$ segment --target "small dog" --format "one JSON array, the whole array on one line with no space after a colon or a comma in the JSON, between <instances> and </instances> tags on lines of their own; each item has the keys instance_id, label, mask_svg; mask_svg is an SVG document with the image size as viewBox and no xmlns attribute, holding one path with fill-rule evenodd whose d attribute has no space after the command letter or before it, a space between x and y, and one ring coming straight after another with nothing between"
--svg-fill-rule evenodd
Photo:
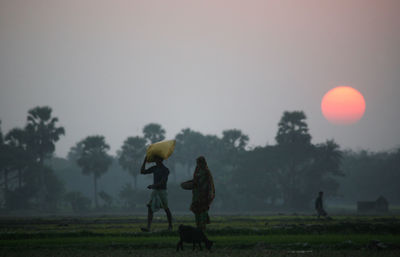
<instances>
[{"instance_id":1,"label":"small dog","mask_svg":"<svg viewBox=\"0 0 400 257\"><path fill-rule=\"evenodd\" d=\"M210 241L200 229L190 226L180 225L178 231L180 236L180 240L177 245L177 251L179 251L179 247L182 251L183 249L183 242L189 243L193 243L193 252L195 249L195 244L198 243L199 245L200 250L202 250L201 243L201 242L205 242L205 246L210 252L214 241Z\"/></svg>"}]
</instances>

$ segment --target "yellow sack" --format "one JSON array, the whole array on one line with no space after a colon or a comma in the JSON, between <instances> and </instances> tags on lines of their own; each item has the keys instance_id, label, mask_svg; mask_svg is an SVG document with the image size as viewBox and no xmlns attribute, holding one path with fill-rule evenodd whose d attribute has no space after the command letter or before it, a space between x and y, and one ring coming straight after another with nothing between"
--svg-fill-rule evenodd
<instances>
[{"instance_id":1,"label":"yellow sack","mask_svg":"<svg viewBox=\"0 0 400 257\"><path fill-rule=\"evenodd\" d=\"M146 155L146 162L155 162L154 158L155 156L159 156L165 160L173 153L175 146L176 141L174 140L170 140L166 141L163 141L155 143L151 145L147 148Z\"/></svg>"}]
</instances>

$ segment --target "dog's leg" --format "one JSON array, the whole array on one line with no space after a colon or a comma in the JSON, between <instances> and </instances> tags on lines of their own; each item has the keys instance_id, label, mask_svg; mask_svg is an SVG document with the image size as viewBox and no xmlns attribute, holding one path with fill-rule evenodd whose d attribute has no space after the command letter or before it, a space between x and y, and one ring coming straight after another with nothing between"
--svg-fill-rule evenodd
<instances>
[{"instance_id":1,"label":"dog's leg","mask_svg":"<svg viewBox=\"0 0 400 257\"><path fill-rule=\"evenodd\" d=\"M199 243L199 249L202 250L201 241Z\"/></svg>"},{"instance_id":2,"label":"dog's leg","mask_svg":"<svg viewBox=\"0 0 400 257\"><path fill-rule=\"evenodd\" d=\"M195 248L195 242L193 240L193 249L192 249L194 252Z\"/></svg>"}]
</instances>

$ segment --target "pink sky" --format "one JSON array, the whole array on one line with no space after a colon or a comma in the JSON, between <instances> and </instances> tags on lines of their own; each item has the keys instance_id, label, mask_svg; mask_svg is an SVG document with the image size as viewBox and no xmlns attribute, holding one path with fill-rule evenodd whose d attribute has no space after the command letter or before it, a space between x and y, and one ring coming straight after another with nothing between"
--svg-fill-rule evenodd
<instances>
[{"instance_id":1,"label":"pink sky","mask_svg":"<svg viewBox=\"0 0 400 257\"><path fill-rule=\"evenodd\" d=\"M35 1L1 0L0 5L0 118L3 132L25 124L27 110L37 105L50 105L68 134L57 143L57 154L64 156L77 141L91 134L103 134L115 153L127 136L140 135L142 127L149 122L158 122L164 126L170 139L185 126L204 133L221 134L223 129L238 128L250 136L251 145L273 144L279 120L284 110L305 110L314 143L333 138L344 148L380 150L399 147L400 116L399 112L400 80L400 0L295 1L182 1L73 1L39 0ZM360 91L365 97L367 105L365 116L356 124L349 126L334 126L325 120L320 109L321 99L327 91L338 85L349 85Z\"/></svg>"}]
</instances>

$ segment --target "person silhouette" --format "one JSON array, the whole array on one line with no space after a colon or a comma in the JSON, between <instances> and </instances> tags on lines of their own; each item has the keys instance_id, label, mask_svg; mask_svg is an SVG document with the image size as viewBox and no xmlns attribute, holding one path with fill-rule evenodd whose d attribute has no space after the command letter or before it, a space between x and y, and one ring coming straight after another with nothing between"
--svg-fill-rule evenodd
<instances>
[{"instance_id":1,"label":"person silhouette","mask_svg":"<svg viewBox=\"0 0 400 257\"><path fill-rule=\"evenodd\" d=\"M149 203L147 204L148 210L147 223L147 227L140 229L144 232L149 232L153 218L153 213L156 212L162 208L166 213L169 225L168 230L172 230L172 216L168 206L167 182L169 174L169 170L163 163L163 159L156 155L155 160L156 165L153 166L147 169L145 168L146 164L146 156L143 162L141 169L141 174L153 174L153 184L148 186L147 188L152 190L152 191Z\"/></svg>"},{"instance_id":2,"label":"person silhouette","mask_svg":"<svg viewBox=\"0 0 400 257\"><path fill-rule=\"evenodd\" d=\"M212 202L215 197L215 189L214 185L213 178L207 164L206 160L202 155L196 159L196 168L193 175L192 202L190 207L191 211L195 214L196 225L200 230L205 231L207 223L208 225L210 222L208 211Z\"/></svg>"},{"instance_id":3,"label":"person silhouette","mask_svg":"<svg viewBox=\"0 0 400 257\"><path fill-rule=\"evenodd\" d=\"M326 217L327 216L327 212L324 210L323 203L323 193L324 192L320 191L317 198L316 197L315 204L315 208L317 212L318 218L320 218L320 216Z\"/></svg>"}]
</instances>

